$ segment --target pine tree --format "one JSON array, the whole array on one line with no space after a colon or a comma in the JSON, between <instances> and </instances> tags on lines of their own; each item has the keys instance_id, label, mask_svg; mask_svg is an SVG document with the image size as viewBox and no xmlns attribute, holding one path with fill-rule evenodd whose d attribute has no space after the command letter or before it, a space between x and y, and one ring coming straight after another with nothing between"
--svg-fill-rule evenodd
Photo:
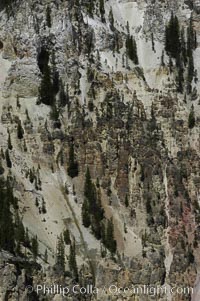
<instances>
[{"instance_id":1,"label":"pine tree","mask_svg":"<svg viewBox=\"0 0 200 301\"><path fill-rule=\"evenodd\" d=\"M3 175L4 171L5 171L2 165L2 160L0 158L0 176Z\"/></svg>"},{"instance_id":2,"label":"pine tree","mask_svg":"<svg viewBox=\"0 0 200 301\"><path fill-rule=\"evenodd\" d=\"M101 59L100 55L99 50L97 50L96 61L96 65L97 69L100 69L101 67Z\"/></svg>"},{"instance_id":3,"label":"pine tree","mask_svg":"<svg viewBox=\"0 0 200 301\"><path fill-rule=\"evenodd\" d=\"M109 18L110 28L113 32L115 28L114 25L114 19L112 9L112 8L111 6L109 13Z\"/></svg>"},{"instance_id":4,"label":"pine tree","mask_svg":"<svg viewBox=\"0 0 200 301\"><path fill-rule=\"evenodd\" d=\"M59 122L59 117L60 113L58 108L57 108L56 104L53 104L51 107L50 115L50 119L55 121Z\"/></svg>"},{"instance_id":5,"label":"pine tree","mask_svg":"<svg viewBox=\"0 0 200 301\"><path fill-rule=\"evenodd\" d=\"M65 244L68 245L71 243L70 234L69 230L67 229L65 229L63 233L63 236Z\"/></svg>"},{"instance_id":6,"label":"pine tree","mask_svg":"<svg viewBox=\"0 0 200 301\"><path fill-rule=\"evenodd\" d=\"M13 147L12 146L10 133L9 131L8 136L8 149L11 150L12 150Z\"/></svg>"},{"instance_id":7,"label":"pine tree","mask_svg":"<svg viewBox=\"0 0 200 301\"><path fill-rule=\"evenodd\" d=\"M30 183L33 183L35 178L35 172L33 167L33 171L31 168L29 171L29 179Z\"/></svg>"},{"instance_id":8,"label":"pine tree","mask_svg":"<svg viewBox=\"0 0 200 301\"><path fill-rule=\"evenodd\" d=\"M17 129L17 135L18 139L21 139L19 140L23 139L24 135L24 131L21 124L21 123L20 119L18 122Z\"/></svg>"},{"instance_id":9,"label":"pine tree","mask_svg":"<svg viewBox=\"0 0 200 301\"><path fill-rule=\"evenodd\" d=\"M89 208L88 201L85 197L82 207L82 220L83 224L87 229L91 224L90 217Z\"/></svg>"},{"instance_id":10,"label":"pine tree","mask_svg":"<svg viewBox=\"0 0 200 301\"><path fill-rule=\"evenodd\" d=\"M195 125L195 119L194 106L192 105L188 120L188 126L191 130Z\"/></svg>"},{"instance_id":11,"label":"pine tree","mask_svg":"<svg viewBox=\"0 0 200 301\"><path fill-rule=\"evenodd\" d=\"M164 50L162 51L161 60L161 66L164 67L165 66L164 57Z\"/></svg>"},{"instance_id":12,"label":"pine tree","mask_svg":"<svg viewBox=\"0 0 200 301\"><path fill-rule=\"evenodd\" d=\"M52 24L51 26L51 10L49 6L47 6L46 13L46 22L48 27L51 28Z\"/></svg>"},{"instance_id":13,"label":"pine tree","mask_svg":"<svg viewBox=\"0 0 200 301\"><path fill-rule=\"evenodd\" d=\"M112 219L110 220L108 220L107 224L106 235L105 244L106 246L112 254L116 253L117 246L116 241L114 238L114 228Z\"/></svg>"},{"instance_id":14,"label":"pine tree","mask_svg":"<svg viewBox=\"0 0 200 301\"><path fill-rule=\"evenodd\" d=\"M184 78L183 74L184 70L182 66L182 63L180 63L180 67L179 65L178 70L177 84L178 84L177 90L179 93L183 93L183 88Z\"/></svg>"},{"instance_id":15,"label":"pine tree","mask_svg":"<svg viewBox=\"0 0 200 301\"><path fill-rule=\"evenodd\" d=\"M152 51L156 52L155 51L155 46L154 39L154 35L155 34L151 33L151 37L152 47Z\"/></svg>"},{"instance_id":16,"label":"pine tree","mask_svg":"<svg viewBox=\"0 0 200 301\"><path fill-rule=\"evenodd\" d=\"M102 23L103 22L104 24L105 20L105 11L104 4L104 0L99 0L99 9Z\"/></svg>"},{"instance_id":17,"label":"pine tree","mask_svg":"<svg viewBox=\"0 0 200 301\"><path fill-rule=\"evenodd\" d=\"M75 242L73 242L70 246L69 262L69 267L72 272L74 277L77 282L79 278L77 265L76 258Z\"/></svg>"},{"instance_id":18,"label":"pine tree","mask_svg":"<svg viewBox=\"0 0 200 301\"><path fill-rule=\"evenodd\" d=\"M0 11L4 9L6 9L7 14L9 14L12 4L16 1L12 0L1 0L0 5Z\"/></svg>"},{"instance_id":19,"label":"pine tree","mask_svg":"<svg viewBox=\"0 0 200 301\"><path fill-rule=\"evenodd\" d=\"M15 238L17 246L16 247L16 251L19 255L21 252L20 244L25 242L25 230L21 219L20 219L18 211L16 212L15 223Z\"/></svg>"},{"instance_id":20,"label":"pine tree","mask_svg":"<svg viewBox=\"0 0 200 301\"><path fill-rule=\"evenodd\" d=\"M19 110L21 107L21 105L19 100L19 96L17 94L16 102L16 106Z\"/></svg>"},{"instance_id":21,"label":"pine tree","mask_svg":"<svg viewBox=\"0 0 200 301\"><path fill-rule=\"evenodd\" d=\"M194 75L194 64L193 53L191 52L189 57L188 59L188 63L187 78L187 94L190 94L192 91L192 82Z\"/></svg>"},{"instance_id":22,"label":"pine tree","mask_svg":"<svg viewBox=\"0 0 200 301\"><path fill-rule=\"evenodd\" d=\"M63 272L65 269L65 249L64 242L62 234L58 237L57 247L56 262L56 263Z\"/></svg>"},{"instance_id":23,"label":"pine tree","mask_svg":"<svg viewBox=\"0 0 200 301\"><path fill-rule=\"evenodd\" d=\"M185 32L184 27L182 27L181 34L181 51L182 59L184 63L184 66L186 66L187 62L187 51L185 37Z\"/></svg>"},{"instance_id":24,"label":"pine tree","mask_svg":"<svg viewBox=\"0 0 200 301\"><path fill-rule=\"evenodd\" d=\"M14 232L14 228L13 217L11 211L11 206L14 197L10 193L4 179L0 177L0 249L3 249L13 253L15 248Z\"/></svg>"},{"instance_id":25,"label":"pine tree","mask_svg":"<svg viewBox=\"0 0 200 301\"><path fill-rule=\"evenodd\" d=\"M140 62L138 61L137 48L136 42L133 38L133 36L129 36L128 34L126 41L126 51L128 56L133 62L133 63L137 65Z\"/></svg>"},{"instance_id":26,"label":"pine tree","mask_svg":"<svg viewBox=\"0 0 200 301\"><path fill-rule=\"evenodd\" d=\"M60 89L59 96L59 106L61 107L65 107L68 102L68 98L65 92L64 87L62 81L60 81L60 86L59 91Z\"/></svg>"},{"instance_id":27,"label":"pine tree","mask_svg":"<svg viewBox=\"0 0 200 301\"><path fill-rule=\"evenodd\" d=\"M88 110L91 112L95 111L94 110L94 104L92 100L91 99L88 103Z\"/></svg>"},{"instance_id":28,"label":"pine tree","mask_svg":"<svg viewBox=\"0 0 200 301\"><path fill-rule=\"evenodd\" d=\"M50 69L48 65L48 64L44 66L44 73L43 73L41 82L39 92L39 101L45 104L46 105L53 106L55 102L55 98L54 96L52 83L51 78L51 74Z\"/></svg>"},{"instance_id":29,"label":"pine tree","mask_svg":"<svg viewBox=\"0 0 200 301\"><path fill-rule=\"evenodd\" d=\"M82 221L84 226L87 227L91 226L92 231L96 238L99 239L101 238L101 221L103 220L104 216L104 211L101 205L101 201L100 190L98 192L94 184L91 179L89 168L87 166L86 176L85 174L84 195L84 200L82 208Z\"/></svg>"},{"instance_id":30,"label":"pine tree","mask_svg":"<svg viewBox=\"0 0 200 301\"><path fill-rule=\"evenodd\" d=\"M102 221L104 217L104 210L101 204L101 200L100 191L96 191L96 188L94 184L93 185L93 202L91 202L91 209L90 207L91 215L91 219L90 217L91 223L91 227L92 231L97 239L101 239L101 229Z\"/></svg>"},{"instance_id":31,"label":"pine tree","mask_svg":"<svg viewBox=\"0 0 200 301\"><path fill-rule=\"evenodd\" d=\"M35 206L38 207L39 207L39 202L37 197L36 196L35 202Z\"/></svg>"},{"instance_id":32,"label":"pine tree","mask_svg":"<svg viewBox=\"0 0 200 301\"><path fill-rule=\"evenodd\" d=\"M9 153L9 152L8 148L5 153L5 155L7 166L8 168L12 168L12 164Z\"/></svg>"},{"instance_id":33,"label":"pine tree","mask_svg":"<svg viewBox=\"0 0 200 301\"><path fill-rule=\"evenodd\" d=\"M129 206L129 202L127 194L126 193L125 202L125 206L128 207Z\"/></svg>"},{"instance_id":34,"label":"pine tree","mask_svg":"<svg viewBox=\"0 0 200 301\"><path fill-rule=\"evenodd\" d=\"M87 8L88 15L92 18L93 18L94 6L94 1L88 1Z\"/></svg>"},{"instance_id":35,"label":"pine tree","mask_svg":"<svg viewBox=\"0 0 200 301\"><path fill-rule=\"evenodd\" d=\"M41 209L43 214L46 214L47 213L45 201L43 199L42 201L42 209Z\"/></svg>"},{"instance_id":36,"label":"pine tree","mask_svg":"<svg viewBox=\"0 0 200 301\"><path fill-rule=\"evenodd\" d=\"M55 52L53 49L52 54L52 86L54 95L56 96L59 91L60 78L58 70L57 71L56 60Z\"/></svg>"},{"instance_id":37,"label":"pine tree","mask_svg":"<svg viewBox=\"0 0 200 301\"><path fill-rule=\"evenodd\" d=\"M169 55L173 58L177 59L177 58L180 53L180 35L179 22L177 16L174 16L172 12L171 17L171 18L168 25L166 26L165 35L165 49L168 55Z\"/></svg>"},{"instance_id":38,"label":"pine tree","mask_svg":"<svg viewBox=\"0 0 200 301\"><path fill-rule=\"evenodd\" d=\"M33 236L35 237L32 237L31 242L31 248L34 260L36 260L38 256L38 241L37 236Z\"/></svg>"},{"instance_id":39,"label":"pine tree","mask_svg":"<svg viewBox=\"0 0 200 301\"><path fill-rule=\"evenodd\" d=\"M78 163L75 159L74 149L74 145L72 142L70 146L69 156L68 169L67 168L68 174L69 176L73 178L78 176Z\"/></svg>"},{"instance_id":40,"label":"pine tree","mask_svg":"<svg viewBox=\"0 0 200 301\"><path fill-rule=\"evenodd\" d=\"M44 259L45 263L48 263L48 253L47 249L45 250Z\"/></svg>"},{"instance_id":41,"label":"pine tree","mask_svg":"<svg viewBox=\"0 0 200 301\"><path fill-rule=\"evenodd\" d=\"M87 167L86 173L85 176L84 192L84 196L88 199L90 199L91 195L92 186L92 182L89 168Z\"/></svg>"},{"instance_id":42,"label":"pine tree","mask_svg":"<svg viewBox=\"0 0 200 301\"><path fill-rule=\"evenodd\" d=\"M24 147L24 152L27 152L28 148L27 150L26 140L24 138L24 142L23 149Z\"/></svg>"},{"instance_id":43,"label":"pine tree","mask_svg":"<svg viewBox=\"0 0 200 301\"><path fill-rule=\"evenodd\" d=\"M45 48L47 47L42 46L39 53L38 52L37 60L38 66L40 70L40 72L44 75L45 68L48 66L49 60L49 53L47 49Z\"/></svg>"},{"instance_id":44,"label":"pine tree","mask_svg":"<svg viewBox=\"0 0 200 301\"><path fill-rule=\"evenodd\" d=\"M190 56L192 51L196 49L197 44L196 43L196 33L193 27L193 25L192 16L190 19L189 26L187 30L187 48L188 56Z\"/></svg>"},{"instance_id":45,"label":"pine tree","mask_svg":"<svg viewBox=\"0 0 200 301\"><path fill-rule=\"evenodd\" d=\"M26 228L25 233L25 237L24 246L29 248L30 246L30 241L28 228Z\"/></svg>"},{"instance_id":46,"label":"pine tree","mask_svg":"<svg viewBox=\"0 0 200 301\"><path fill-rule=\"evenodd\" d=\"M90 207L89 202L91 202L92 194L92 189L93 187L91 178L89 169L88 166L86 172L85 176L84 193L84 201L82 207L82 220L83 224L85 227L89 227L91 225L90 218Z\"/></svg>"},{"instance_id":47,"label":"pine tree","mask_svg":"<svg viewBox=\"0 0 200 301\"><path fill-rule=\"evenodd\" d=\"M2 159L4 160L5 159L5 155L2 147L1 150L1 154L0 154Z\"/></svg>"}]
</instances>

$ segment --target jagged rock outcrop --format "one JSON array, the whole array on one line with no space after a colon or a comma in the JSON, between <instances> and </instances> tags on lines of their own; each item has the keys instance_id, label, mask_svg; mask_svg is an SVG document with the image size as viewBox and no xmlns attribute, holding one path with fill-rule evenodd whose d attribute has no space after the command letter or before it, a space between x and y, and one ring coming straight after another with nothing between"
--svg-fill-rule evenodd
<instances>
[{"instance_id":1,"label":"jagged rock outcrop","mask_svg":"<svg viewBox=\"0 0 200 301\"><path fill-rule=\"evenodd\" d=\"M198 84L199 68L199 1L123 1L113 0L105 1L103 10L102 1L94 1L94 5L89 1L36 1L28 2L20 0L0 13L0 89L1 115L0 130L2 151L0 156L3 176L13 176L13 190L18 200L18 213L31 238L38 238L38 255L34 258L33 242L24 247L24 240L20 242L22 256L28 260L36 260L44 270L34 269L28 273L19 257L20 266L8 258L1 262L0 290L2 300L26 300L27 274L33 286L41 282L49 285L57 282L64 286L76 283L83 285L90 283L99 288L113 284L123 288L138 285L177 287L194 287L196 281L198 291L199 257L199 174L199 88ZM189 41L186 31L190 30L196 37L196 47L180 69L180 62L165 50L165 33L172 11L185 31L180 38L188 45ZM177 301L197 301L197 297L187 294L173 294L169 291L158 300ZM85 186L87 167L91 175L93 198L93 207L85 203ZM45 300L95 300L95 296L69 295L65 297L48 293ZM153 300L151 295L129 296L121 293L110 295L110 300ZM128 47L137 48L138 65L128 55ZM84 205L86 214L91 210L90 226L83 225L82 218ZM65 230L69 231L66 239L63 252L60 236ZM44 300L41 293L28 296L34 300ZM188 74L192 67L191 59L195 65L191 81ZM108 300L108 293L98 296L99 300ZM94 224L100 207L103 213ZM14 219L16 209L10 204ZM65 256L60 266L58 256ZM43 97L45 93L50 97L46 101ZM9 166L8 154L13 166Z\"/></svg>"}]
</instances>

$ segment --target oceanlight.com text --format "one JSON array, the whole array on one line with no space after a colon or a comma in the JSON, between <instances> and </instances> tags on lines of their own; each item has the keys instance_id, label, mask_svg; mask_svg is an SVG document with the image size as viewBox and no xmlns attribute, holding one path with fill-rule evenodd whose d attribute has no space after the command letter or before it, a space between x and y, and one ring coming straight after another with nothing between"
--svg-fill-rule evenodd
<instances>
[{"instance_id":1,"label":"oceanlight.com text","mask_svg":"<svg viewBox=\"0 0 200 301\"><path fill-rule=\"evenodd\" d=\"M183 295L188 296L193 294L193 287L175 286L158 286L142 285L140 286L132 285L125 287L121 287L114 284L100 288L90 284L83 286L77 284L72 286L64 286L57 284L48 285L44 284L39 284L34 287L30 286L25 287L30 295L34 290L37 294L50 295L60 295L64 296L71 295L104 295L104 294L108 295L112 295L119 296L119 295L126 296L133 296L146 295L153 296L176 295Z\"/></svg>"}]
</instances>

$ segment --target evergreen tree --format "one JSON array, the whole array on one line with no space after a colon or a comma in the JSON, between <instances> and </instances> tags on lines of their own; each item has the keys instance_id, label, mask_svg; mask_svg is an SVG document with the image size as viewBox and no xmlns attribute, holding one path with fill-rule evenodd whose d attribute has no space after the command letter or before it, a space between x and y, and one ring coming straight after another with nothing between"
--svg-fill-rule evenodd
<instances>
[{"instance_id":1,"label":"evergreen tree","mask_svg":"<svg viewBox=\"0 0 200 301\"><path fill-rule=\"evenodd\" d=\"M165 66L164 57L164 51L162 51L161 60L161 66L164 67Z\"/></svg>"},{"instance_id":2,"label":"evergreen tree","mask_svg":"<svg viewBox=\"0 0 200 301\"><path fill-rule=\"evenodd\" d=\"M33 255L34 260L36 260L38 256L38 241L37 236L33 236L35 237L32 237L31 242L31 248Z\"/></svg>"},{"instance_id":3,"label":"evergreen tree","mask_svg":"<svg viewBox=\"0 0 200 301\"><path fill-rule=\"evenodd\" d=\"M152 47L152 51L156 52L155 51L155 46L154 39L154 35L155 34L151 33L151 37Z\"/></svg>"},{"instance_id":4,"label":"evergreen tree","mask_svg":"<svg viewBox=\"0 0 200 301\"><path fill-rule=\"evenodd\" d=\"M4 9L6 9L6 12L9 13L13 3L15 3L15 0L1 0L0 3L0 11Z\"/></svg>"},{"instance_id":5,"label":"evergreen tree","mask_svg":"<svg viewBox=\"0 0 200 301\"><path fill-rule=\"evenodd\" d=\"M31 168L29 171L29 179L30 183L33 183L35 178L35 172L33 167L33 171Z\"/></svg>"},{"instance_id":6,"label":"evergreen tree","mask_svg":"<svg viewBox=\"0 0 200 301\"><path fill-rule=\"evenodd\" d=\"M190 18L189 27L187 29L187 52L189 57L191 56L191 52L196 49L197 44L196 43L196 33L193 27L193 24L192 17Z\"/></svg>"},{"instance_id":7,"label":"evergreen tree","mask_svg":"<svg viewBox=\"0 0 200 301\"><path fill-rule=\"evenodd\" d=\"M24 131L21 124L21 120L18 121L17 130L17 135L18 139L21 139L19 140L23 139L24 135Z\"/></svg>"},{"instance_id":8,"label":"evergreen tree","mask_svg":"<svg viewBox=\"0 0 200 301\"><path fill-rule=\"evenodd\" d=\"M189 95L192 91L192 82L194 75L194 63L193 54L191 50L190 55L188 59L188 64L187 79L187 92Z\"/></svg>"},{"instance_id":9,"label":"evergreen tree","mask_svg":"<svg viewBox=\"0 0 200 301\"><path fill-rule=\"evenodd\" d=\"M0 249L2 249L6 250L10 252L14 252L15 247L14 232L14 228L13 217L11 211L11 204L13 200L13 195L11 195L6 184L4 179L0 177Z\"/></svg>"},{"instance_id":10,"label":"evergreen tree","mask_svg":"<svg viewBox=\"0 0 200 301\"><path fill-rule=\"evenodd\" d=\"M26 228L25 233L25 237L24 246L29 248L31 244L30 243L29 233L28 228Z\"/></svg>"},{"instance_id":11,"label":"evergreen tree","mask_svg":"<svg viewBox=\"0 0 200 301\"><path fill-rule=\"evenodd\" d=\"M177 90L179 93L183 93L184 76L184 71L183 62L180 55L177 57L176 64L178 73L176 78L177 86Z\"/></svg>"},{"instance_id":12,"label":"evergreen tree","mask_svg":"<svg viewBox=\"0 0 200 301\"><path fill-rule=\"evenodd\" d=\"M127 194L126 193L125 202L125 206L128 207L129 206L129 202Z\"/></svg>"},{"instance_id":13,"label":"evergreen tree","mask_svg":"<svg viewBox=\"0 0 200 301\"><path fill-rule=\"evenodd\" d=\"M42 201L42 209L41 209L43 214L46 214L47 213L46 206L44 199Z\"/></svg>"},{"instance_id":14,"label":"evergreen tree","mask_svg":"<svg viewBox=\"0 0 200 301\"><path fill-rule=\"evenodd\" d=\"M104 209L102 208L101 201L100 191L97 191L95 186L93 183L93 203L92 201L90 206L91 206L90 210L91 214L90 221L91 219L91 227L92 231L97 239L101 239L101 229L102 221L104 217Z\"/></svg>"},{"instance_id":15,"label":"evergreen tree","mask_svg":"<svg viewBox=\"0 0 200 301\"><path fill-rule=\"evenodd\" d=\"M99 50L97 50L96 61L96 65L97 69L100 69L101 67L101 59L100 55Z\"/></svg>"},{"instance_id":16,"label":"evergreen tree","mask_svg":"<svg viewBox=\"0 0 200 301\"><path fill-rule=\"evenodd\" d=\"M12 146L10 134L10 131L8 134L8 149L11 150L12 150L13 147Z\"/></svg>"},{"instance_id":17,"label":"evergreen tree","mask_svg":"<svg viewBox=\"0 0 200 301\"><path fill-rule=\"evenodd\" d=\"M107 224L106 235L105 244L106 246L112 254L116 253L117 246L116 241L114 238L114 228L112 219L110 220L108 220Z\"/></svg>"},{"instance_id":18,"label":"evergreen tree","mask_svg":"<svg viewBox=\"0 0 200 301\"><path fill-rule=\"evenodd\" d=\"M65 244L68 245L71 243L70 234L69 230L67 229L65 229L63 233L63 236Z\"/></svg>"},{"instance_id":19,"label":"evergreen tree","mask_svg":"<svg viewBox=\"0 0 200 301\"><path fill-rule=\"evenodd\" d=\"M181 49L182 59L184 63L185 67L187 63L187 51L185 37L185 32L184 27L182 27L181 34Z\"/></svg>"},{"instance_id":20,"label":"evergreen tree","mask_svg":"<svg viewBox=\"0 0 200 301\"><path fill-rule=\"evenodd\" d=\"M138 61L137 48L136 42L133 38L133 36L129 36L128 34L126 41L126 49L127 55L133 62L133 63L137 65L140 62Z\"/></svg>"},{"instance_id":21,"label":"evergreen tree","mask_svg":"<svg viewBox=\"0 0 200 301\"><path fill-rule=\"evenodd\" d=\"M174 57L176 60L180 53L180 35L179 22L177 16L174 16L172 12L171 17L171 18L168 25L166 26L165 35L165 49L168 55L170 55L173 59Z\"/></svg>"},{"instance_id":22,"label":"evergreen tree","mask_svg":"<svg viewBox=\"0 0 200 301\"><path fill-rule=\"evenodd\" d=\"M56 105L57 104L53 104L51 107L50 115L50 119L55 121L60 122L59 119L59 114L60 114L59 110ZM61 125L57 126L60 127L60 126Z\"/></svg>"},{"instance_id":23,"label":"evergreen tree","mask_svg":"<svg viewBox=\"0 0 200 301\"><path fill-rule=\"evenodd\" d=\"M179 93L183 93L183 88L184 78L183 74L184 70L182 66L182 63L180 63L180 65L178 69L177 86L178 84L177 89L177 90Z\"/></svg>"},{"instance_id":24,"label":"evergreen tree","mask_svg":"<svg viewBox=\"0 0 200 301\"><path fill-rule=\"evenodd\" d=\"M38 66L40 70L41 73L44 74L45 69L48 65L49 61L49 53L47 49L45 48L47 47L42 46L40 52L38 53L37 60Z\"/></svg>"},{"instance_id":25,"label":"evergreen tree","mask_svg":"<svg viewBox=\"0 0 200 301\"><path fill-rule=\"evenodd\" d=\"M45 263L48 263L48 253L47 249L45 250L44 259Z\"/></svg>"},{"instance_id":26,"label":"evergreen tree","mask_svg":"<svg viewBox=\"0 0 200 301\"><path fill-rule=\"evenodd\" d=\"M113 32L115 28L114 25L114 19L112 9L111 7L109 13L109 18L110 28Z\"/></svg>"},{"instance_id":27,"label":"evergreen tree","mask_svg":"<svg viewBox=\"0 0 200 301\"><path fill-rule=\"evenodd\" d=\"M92 182L89 168L87 167L86 173L85 176L84 192L84 196L88 199L90 199L91 195L92 186Z\"/></svg>"},{"instance_id":28,"label":"evergreen tree","mask_svg":"<svg viewBox=\"0 0 200 301\"><path fill-rule=\"evenodd\" d=\"M194 106L192 105L188 120L188 126L191 130L195 125L195 119Z\"/></svg>"},{"instance_id":29,"label":"evergreen tree","mask_svg":"<svg viewBox=\"0 0 200 301\"><path fill-rule=\"evenodd\" d=\"M22 221L19 216L18 211L16 212L15 223L15 233L16 247L16 251L19 255L21 252L20 244L25 242L25 231Z\"/></svg>"},{"instance_id":30,"label":"evergreen tree","mask_svg":"<svg viewBox=\"0 0 200 301\"><path fill-rule=\"evenodd\" d=\"M99 0L99 9L102 23L103 22L105 22L105 11L104 4L104 0Z\"/></svg>"},{"instance_id":31,"label":"evergreen tree","mask_svg":"<svg viewBox=\"0 0 200 301\"><path fill-rule=\"evenodd\" d=\"M48 27L51 28L52 24L51 26L51 10L48 4L46 11L46 22Z\"/></svg>"},{"instance_id":32,"label":"evergreen tree","mask_svg":"<svg viewBox=\"0 0 200 301\"><path fill-rule=\"evenodd\" d=\"M130 28L128 20L126 26L128 36L130 36Z\"/></svg>"},{"instance_id":33,"label":"evergreen tree","mask_svg":"<svg viewBox=\"0 0 200 301\"><path fill-rule=\"evenodd\" d=\"M82 207L82 220L83 224L87 229L91 224L90 217L89 208L88 201L85 197Z\"/></svg>"},{"instance_id":34,"label":"evergreen tree","mask_svg":"<svg viewBox=\"0 0 200 301\"><path fill-rule=\"evenodd\" d=\"M2 159L4 160L5 159L5 155L2 147L1 150L1 154L0 154Z\"/></svg>"},{"instance_id":35,"label":"evergreen tree","mask_svg":"<svg viewBox=\"0 0 200 301\"><path fill-rule=\"evenodd\" d=\"M12 164L9 153L9 152L8 148L5 153L5 155L7 166L8 168L12 168Z\"/></svg>"},{"instance_id":36,"label":"evergreen tree","mask_svg":"<svg viewBox=\"0 0 200 301\"><path fill-rule=\"evenodd\" d=\"M104 216L104 211L101 205L100 189L98 192L96 188L91 179L89 168L87 166L86 176L85 174L84 195L84 202L82 208L82 221L84 226L87 227L91 226L92 231L96 238L99 239L101 238L101 221L103 220Z\"/></svg>"},{"instance_id":37,"label":"evergreen tree","mask_svg":"<svg viewBox=\"0 0 200 301\"><path fill-rule=\"evenodd\" d=\"M65 107L68 102L68 97L66 93L65 92L64 87L62 81L60 81L60 87L59 91L60 89L59 96L59 103L60 107Z\"/></svg>"},{"instance_id":38,"label":"evergreen tree","mask_svg":"<svg viewBox=\"0 0 200 301\"><path fill-rule=\"evenodd\" d=\"M6 190L7 196L9 200L10 205L12 205L14 209L18 209L18 199L14 197L13 190L13 178L11 176L7 176L6 183Z\"/></svg>"},{"instance_id":39,"label":"evergreen tree","mask_svg":"<svg viewBox=\"0 0 200 301\"><path fill-rule=\"evenodd\" d=\"M27 148L26 141L24 138L24 142L23 149L24 147L24 152L27 152Z\"/></svg>"},{"instance_id":40,"label":"evergreen tree","mask_svg":"<svg viewBox=\"0 0 200 301\"><path fill-rule=\"evenodd\" d=\"M91 112L95 111L94 110L94 104L92 100L91 99L88 103L88 110Z\"/></svg>"},{"instance_id":41,"label":"evergreen tree","mask_svg":"<svg viewBox=\"0 0 200 301\"><path fill-rule=\"evenodd\" d=\"M78 272L77 264L76 259L76 253L75 246L75 242L72 242L74 243L70 245L69 263L69 267L72 272L73 275L76 281L78 282L79 277Z\"/></svg>"},{"instance_id":42,"label":"evergreen tree","mask_svg":"<svg viewBox=\"0 0 200 301\"><path fill-rule=\"evenodd\" d=\"M74 149L74 145L72 142L70 146L69 156L68 169L67 168L68 174L69 176L73 178L78 176L78 163L75 159Z\"/></svg>"},{"instance_id":43,"label":"evergreen tree","mask_svg":"<svg viewBox=\"0 0 200 301\"><path fill-rule=\"evenodd\" d=\"M88 1L87 8L88 15L92 18L93 18L94 6L94 1Z\"/></svg>"},{"instance_id":44,"label":"evergreen tree","mask_svg":"<svg viewBox=\"0 0 200 301\"><path fill-rule=\"evenodd\" d=\"M59 86L60 82L59 73L57 69L56 62L55 52L53 49L52 54L52 80L53 84L52 86L54 95L56 96L59 91Z\"/></svg>"},{"instance_id":45,"label":"evergreen tree","mask_svg":"<svg viewBox=\"0 0 200 301\"><path fill-rule=\"evenodd\" d=\"M44 73L43 73L41 82L39 92L39 101L45 104L46 105L53 106L55 102L55 100L52 83L51 78L51 74L50 69L48 65L45 65L44 68Z\"/></svg>"},{"instance_id":46,"label":"evergreen tree","mask_svg":"<svg viewBox=\"0 0 200 301\"><path fill-rule=\"evenodd\" d=\"M56 263L63 272L65 269L65 249L64 242L62 234L58 237L57 247L56 262Z\"/></svg>"},{"instance_id":47,"label":"evergreen tree","mask_svg":"<svg viewBox=\"0 0 200 301\"><path fill-rule=\"evenodd\" d=\"M19 96L17 94L16 102L16 106L19 110L21 107L21 105L19 100Z\"/></svg>"},{"instance_id":48,"label":"evergreen tree","mask_svg":"<svg viewBox=\"0 0 200 301\"><path fill-rule=\"evenodd\" d=\"M37 197L36 196L35 202L35 206L38 207L39 207L39 202Z\"/></svg>"},{"instance_id":49,"label":"evergreen tree","mask_svg":"<svg viewBox=\"0 0 200 301\"><path fill-rule=\"evenodd\" d=\"M2 160L0 158L0 176L3 175L4 171L5 171L2 165Z\"/></svg>"}]
</instances>

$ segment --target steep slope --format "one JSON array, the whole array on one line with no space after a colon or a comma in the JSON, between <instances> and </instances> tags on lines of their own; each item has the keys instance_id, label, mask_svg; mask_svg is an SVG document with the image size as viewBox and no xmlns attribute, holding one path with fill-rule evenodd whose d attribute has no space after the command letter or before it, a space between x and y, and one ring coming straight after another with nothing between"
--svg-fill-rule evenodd
<instances>
[{"instance_id":1,"label":"steep slope","mask_svg":"<svg viewBox=\"0 0 200 301\"><path fill-rule=\"evenodd\" d=\"M109 284L124 288L143 285L154 287L167 286L167 293L156 296L161 300L198 300L199 280L199 190L200 186L199 145L199 43L200 30L199 23L199 1L121 1L117 0L101 1L26 1L20 0L0 12L0 87L1 115L0 130L1 164L4 169L3 178L12 175L14 195L18 198L19 214L25 228L28 228L30 239L37 237L39 248L35 259L32 241L27 247L24 241L20 241L21 251L13 255L2 253L1 258L0 295L3 300L14 300L28 298L43 300L44 295L32 293L27 297L26 285L58 283L67 286L78 281L71 259L74 245L80 285L92 284L98 288L106 286L107 294L88 296L70 294L61 300L92 300L96 298L100 300L152 300L152 294L141 294L135 298L122 291L116 294L109 291ZM165 32L171 18L177 16L180 29L180 39L183 47L183 35L187 46L186 63L180 62L182 56L173 57L165 48ZM71 243L64 246L65 273L58 263L62 256L60 235L68 229ZM11 169L3 155L8 148L9 134L13 148L8 150L13 167ZM189 293L169 292L174 287L190 288ZM189 49L190 35L195 33L195 49ZM16 267L16 262L25 259L27 266ZM53 294L47 294L47 300L60 300ZM196 280L196 295L190 294ZM12 284L7 286L13 274L17 275ZM90 223L82 221L85 213ZM194 67L191 79L190 75L193 59ZM185 32L181 37L182 26ZM9 266L12 272L8 275Z\"/></svg>"}]
</instances>

